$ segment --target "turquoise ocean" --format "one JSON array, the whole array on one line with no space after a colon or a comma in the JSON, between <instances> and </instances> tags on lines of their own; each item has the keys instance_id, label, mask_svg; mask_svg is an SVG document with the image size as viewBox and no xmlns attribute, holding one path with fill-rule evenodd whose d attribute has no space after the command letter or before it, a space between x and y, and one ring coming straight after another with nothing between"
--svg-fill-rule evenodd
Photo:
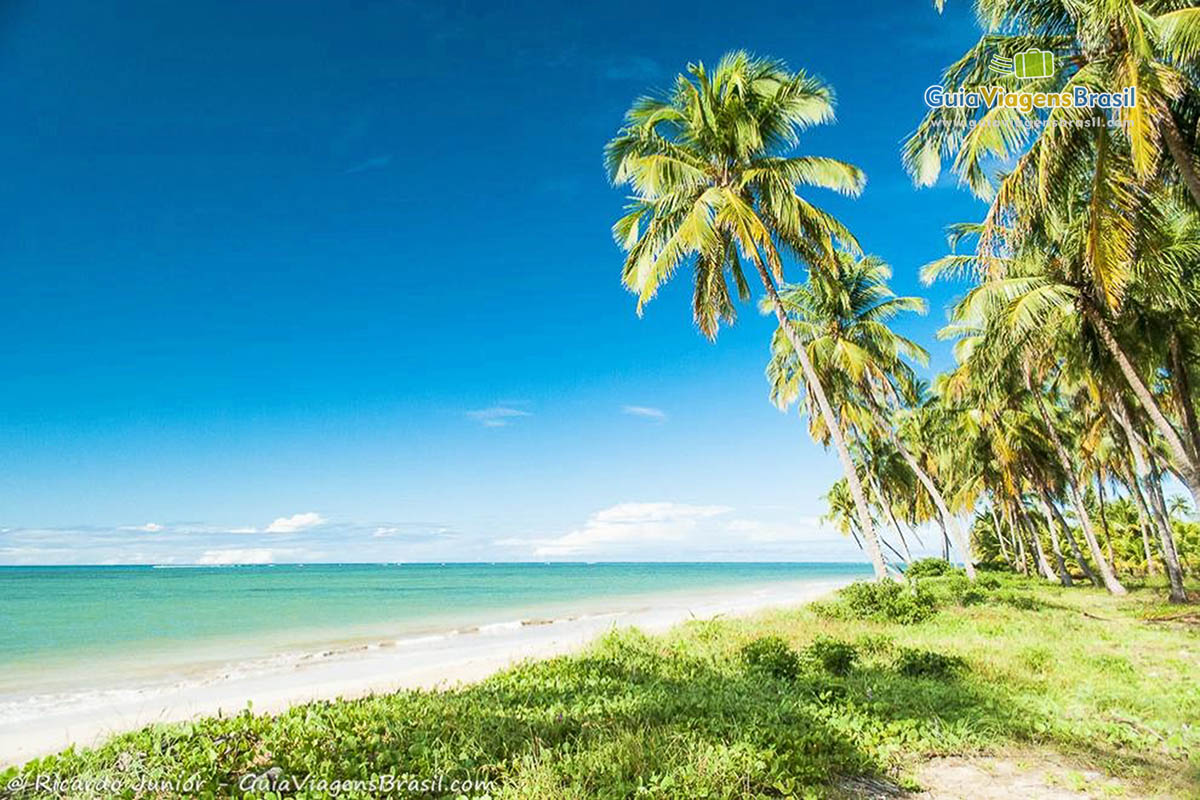
<instances>
[{"instance_id":1,"label":"turquoise ocean","mask_svg":"<svg viewBox=\"0 0 1200 800\"><path fill-rule=\"evenodd\" d=\"M0 567L0 706L35 695L75 691L87 686L130 686L181 679L232 664L386 639L411 639L449 631L653 607L656 597L753 588L783 582L816 582L868 576L870 568L861 564L801 563L685 563L264 565L216 567Z\"/></svg>"}]
</instances>

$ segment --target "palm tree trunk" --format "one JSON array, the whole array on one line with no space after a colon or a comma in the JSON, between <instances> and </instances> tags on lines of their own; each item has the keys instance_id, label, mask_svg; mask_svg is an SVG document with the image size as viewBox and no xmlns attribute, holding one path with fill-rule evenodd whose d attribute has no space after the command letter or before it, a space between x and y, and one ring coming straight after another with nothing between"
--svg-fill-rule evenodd
<instances>
[{"instance_id":1,"label":"palm tree trunk","mask_svg":"<svg viewBox=\"0 0 1200 800\"><path fill-rule=\"evenodd\" d=\"M838 420L833 411L807 353L805 345L787 315L774 282L760 256L755 252L755 263L766 292L775 311L778 322L795 351L803 372L808 390L814 395L838 454L856 510L867 551L877 580L885 580L888 576L887 569L870 515L864 492Z\"/></svg>"},{"instance_id":2,"label":"palm tree trunk","mask_svg":"<svg viewBox=\"0 0 1200 800\"><path fill-rule=\"evenodd\" d=\"M871 472L872 487L878 499L880 507L886 512L900 540L903 553L903 560L907 563L911 563L912 559L911 552L902 529L897 520L892 510L891 505L884 493L878 477Z\"/></svg>"},{"instance_id":3,"label":"palm tree trunk","mask_svg":"<svg viewBox=\"0 0 1200 800\"><path fill-rule=\"evenodd\" d=\"M1002 557L1007 563L1012 563L1005 546L1005 541L1001 527L1000 521L996 513L994 501L989 504L989 509L993 522L994 528Z\"/></svg>"},{"instance_id":4,"label":"palm tree trunk","mask_svg":"<svg viewBox=\"0 0 1200 800\"><path fill-rule=\"evenodd\" d=\"M1141 535L1145 559L1147 566L1147 574L1151 576L1156 575L1158 570L1153 557L1149 534L1147 525L1139 525Z\"/></svg>"},{"instance_id":5,"label":"palm tree trunk","mask_svg":"<svg viewBox=\"0 0 1200 800\"><path fill-rule=\"evenodd\" d=\"M1033 546L1035 564L1039 573L1049 582L1059 582L1059 577L1054 572L1046 558L1036 528L1032 523L1028 515L1022 500L1018 500L1016 506L1021 522L1032 542Z\"/></svg>"},{"instance_id":6,"label":"palm tree trunk","mask_svg":"<svg viewBox=\"0 0 1200 800\"><path fill-rule=\"evenodd\" d=\"M865 552L865 549L852 521L849 526L849 531L852 537L859 549Z\"/></svg>"},{"instance_id":7,"label":"palm tree trunk","mask_svg":"<svg viewBox=\"0 0 1200 800\"><path fill-rule=\"evenodd\" d=\"M1058 566L1058 574L1064 587L1069 587L1073 582L1067 569L1067 559L1062 558L1062 546L1058 541L1058 531L1052 514L1046 503L1045 495L1038 491L1037 483L1033 483L1034 492L1037 496L1038 502L1042 508L1042 512L1046 519L1046 529L1050 534L1050 546L1054 551L1054 559Z\"/></svg>"},{"instance_id":8,"label":"palm tree trunk","mask_svg":"<svg viewBox=\"0 0 1200 800\"><path fill-rule=\"evenodd\" d=\"M890 438L903 459L916 476L935 503L944 526L949 528L964 559L964 565L968 578L973 581L977 578L971 556L969 542L956 520L950 513L942 495L929 475L911 454L892 426L883 418L878 409L872 406L871 410L876 423L889 433Z\"/></svg>"},{"instance_id":9,"label":"palm tree trunk","mask_svg":"<svg viewBox=\"0 0 1200 800\"><path fill-rule=\"evenodd\" d=\"M924 547L923 541L914 524L910 522L905 526L908 528L909 535L912 535L920 547Z\"/></svg>"},{"instance_id":10,"label":"palm tree trunk","mask_svg":"<svg viewBox=\"0 0 1200 800\"><path fill-rule=\"evenodd\" d=\"M1155 575L1158 570L1152 554L1149 535L1149 531L1154 529L1154 523L1145 498L1138 484L1135 470L1131 465L1127 464L1122 478L1135 502L1138 511L1139 525L1148 575Z\"/></svg>"},{"instance_id":11,"label":"palm tree trunk","mask_svg":"<svg viewBox=\"0 0 1200 800\"><path fill-rule=\"evenodd\" d=\"M1147 450L1146 454L1149 460L1150 478L1147 489L1157 516L1161 547L1171 586L1169 600L1174 603L1187 603L1187 595L1183 583L1183 573L1178 552L1176 548L1169 514L1161 488L1161 476L1156 459L1152 451Z\"/></svg>"},{"instance_id":12,"label":"palm tree trunk","mask_svg":"<svg viewBox=\"0 0 1200 800\"><path fill-rule=\"evenodd\" d=\"M1059 577L1050 564L1046 557L1039 537L1036 528L1030 526L1029 531L1029 535L1033 541L1036 558L1039 563L1039 570L1045 579L1050 582L1061 582Z\"/></svg>"},{"instance_id":13,"label":"palm tree trunk","mask_svg":"<svg viewBox=\"0 0 1200 800\"><path fill-rule=\"evenodd\" d=\"M1152 552L1149 532L1153 529L1154 525L1146 500L1138 484L1136 471L1127 447L1117 473L1132 499L1138 514L1138 525L1142 541L1147 575L1156 575L1158 570Z\"/></svg>"},{"instance_id":14,"label":"palm tree trunk","mask_svg":"<svg viewBox=\"0 0 1200 800\"><path fill-rule=\"evenodd\" d=\"M1200 506L1200 472L1175 429L1167 419L1102 316L1089 305L1085 305L1085 312L1099 332L1106 347L1113 356L1137 399L1165 441L1176 465L1195 502Z\"/></svg>"},{"instance_id":15,"label":"palm tree trunk","mask_svg":"<svg viewBox=\"0 0 1200 800\"><path fill-rule=\"evenodd\" d=\"M1070 588L1073 584L1073 580L1067 568L1058 536L1056 522L1044 494L1040 492L1036 492L1045 516L1053 550L1063 586Z\"/></svg>"},{"instance_id":16,"label":"palm tree trunk","mask_svg":"<svg viewBox=\"0 0 1200 800\"><path fill-rule=\"evenodd\" d=\"M1103 480L1099 471L1097 471L1096 479L1098 507L1098 512L1101 522L1101 526L1105 537L1108 563L1111 569L1115 570L1115 561L1110 528L1108 523L1104 497L1103 484Z\"/></svg>"},{"instance_id":17,"label":"palm tree trunk","mask_svg":"<svg viewBox=\"0 0 1200 800\"><path fill-rule=\"evenodd\" d=\"M1043 486L1042 492L1047 504L1069 544L1074 557L1087 578L1095 587L1102 587L1103 583L1090 567L1088 562L1079 546L1069 525L1062 515L1049 490Z\"/></svg>"},{"instance_id":18,"label":"palm tree trunk","mask_svg":"<svg viewBox=\"0 0 1200 800\"><path fill-rule=\"evenodd\" d=\"M903 555L884 537L880 536L881 543L896 556L899 561L907 565L910 561Z\"/></svg>"},{"instance_id":19,"label":"palm tree trunk","mask_svg":"<svg viewBox=\"0 0 1200 800\"><path fill-rule=\"evenodd\" d=\"M1038 572L1038 566L1036 557L1032 555L1032 548L1028 545L1025 533L1021 526L1014 521L1012 532L1018 543L1022 567L1021 574L1026 575L1030 574L1029 561L1033 560L1033 572Z\"/></svg>"},{"instance_id":20,"label":"palm tree trunk","mask_svg":"<svg viewBox=\"0 0 1200 800\"><path fill-rule=\"evenodd\" d=\"M1198 206L1200 206L1200 175L1198 175L1193 161L1186 145L1169 109L1165 109L1162 115L1162 132L1169 151L1189 192Z\"/></svg>"},{"instance_id":21,"label":"palm tree trunk","mask_svg":"<svg viewBox=\"0 0 1200 800\"><path fill-rule=\"evenodd\" d=\"M1188 442L1193 460L1200 462L1200 423L1198 423L1192 396L1191 382L1187 366L1187 359L1182 351L1183 344L1177 330L1171 332L1169 343L1170 368L1174 393L1184 427L1188 435Z\"/></svg>"},{"instance_id":22,"label":"palm tree trunk","mask_svg":"<svg viewBox=\"0 0 1200 800\"><path fill-rule=\"evenodd\" d=\"M1028 575L1028 567L1024 542L1024 538L1017 529L1015 524L1012 510L1007 501L1004 505L1004 516L1011 535L1011 539L1014 543L1013 547L1016 558L1015 566L1018 572L1023 575Z\"/></svg>"},{"instance_id":23,"label":"palm tree trunk","mask_svg":"<svg viewBox=\"0 0 1200 800\"><path fill-rule=\"evenodd\" d=\"M1159 536L1164 565L1167 571L1170 587L1169 598L1171 602L1180 603L1186 602L1187 597L1183 582L1183 575L1168 516L1160 493L1155 491L1157 478L1156 462L1147 463L1147 451L1143 451L1141 440L1130 419L1122 402L1118 399L1108 404L1108 410L1123 431L1128 448L1134 464L1135 480L1144 489L1149 501L1150 516L1155 521Z\"/></svg>"},{"instance_id":24,"label":"palm tree trunk","mask_svg":"<svg viewBox=\"0 0 1200 800\"><path fill-rule=\"evenodd\" d=\"M1117 579L1107 563L1096 539L1092 522L1082 498L1071 462L1056 429L1051 420L1040 393L1030 385L1029 388L1034 398L1044 424L1048 431L1055 451L1066 476L1070 495L1081 524L1082 532L1106 588L1111 594L1122 595L1128 593Z\"/></svg>"}]
</instances>

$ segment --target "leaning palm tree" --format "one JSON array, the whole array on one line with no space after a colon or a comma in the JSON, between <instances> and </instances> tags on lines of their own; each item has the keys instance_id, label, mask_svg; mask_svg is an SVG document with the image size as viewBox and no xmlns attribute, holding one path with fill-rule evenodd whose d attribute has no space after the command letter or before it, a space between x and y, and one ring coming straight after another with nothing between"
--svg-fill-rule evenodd
<instances>
[{"instance_id":1,"label":"leaning palm tree","mask_svg":"<svg viewBox=\"0 0 1200 800\"><path fill-rule=\"evenodd\" d=\"M947 92L998 83L1015 92L1137 89L1137 104L1115 112L1122 126L1112 126L1106 109L1058 105L1035 113L1044 125L1030 125L1026 114L1004 104L933 108L905 146L905 160L919 185L935 181L944 159L953 157L953 169L979 195L992 201L979 233L978 256L989 277L1025 280L1040 276L1016 275L1005 265L1015 251L1032 251L1047 261L1055 284L1029 285L1029 311L1066 299L1111 353L1129 387L1168 446L1173 464L1196 497L1200 497L1200 456L1183 443L1113 325L1129 295L1145 288L1170 292L1183 264L1194 263L1194 256L1179 260L1179 242L1156 234L1177 225L1171 219L1190 219L1200 205L1200 179L1194 166L1194 144L1182 137L1180 121L1193 125L1199 95L1194 75L1200 63L1200 11L1191 0L1111 0L1081 3L1071 0L977 0L976 5L987 32L977 45L944 73L943 85ZM1011 55L1029 48L1053 51L1060 68L1054 75L1030 80L994 74L991 57ZM1151 190L1167 186L1180 196L1168 204L1173 192ZM1000 291L1016 290L1017 284L1009 282Z\"/></svg>"},{"instance_id":2,"label":"leaning palm tree","mask_svg":"<svg viewBox=\"0 0 1200 800\"><path fill-rule=\"evenodd\" d=\"M1075 183L1079 195L1020 224L996 232L989 245L982 242L986 231L978 226L962 226L959 231L980 237L973 254L947 256L927 266L922 275L928 281L947 274L970 273L982 282L959 305L964 314L1003 320L1011 338L1035 342L1056 331L1070 335L1075 346L1071 358L1079 359L1088 347L1105 351L1130 392L1164 442L1174 468L1195 498L1200 498L1200 465L1167 416L1167 408L1153 390L1151 370L1139 362L1120 326L1127 318L1126 298L1138 298L1170 308L1176 315L1200 313L1200 296L1192 290L1195 258L1200 249L1200 229L1188 222L1195 214L1168 194L1139 188L1136 209L1116 216L1099 187Z\"/></svg>"},{"instance_id":3,"label":"leaning palm tree","mask_svg":"<svg viewBox=\"0 0 1200 800\"><path fill-rule=\"evenodd\" d=\"M841 535L851 537L861 549L863 544L859 534L859 520L853 499L850 495L846 480L842 478L834 482L822 499L826 500L827 507L826 512L819 520L824 523L830 523Z\"/></svg>"},{"instance_id":4,"label":"leaning palm tree","mask_svg":"<svg viewBox=\"0 0 1200 800\"><path fill-rule=\"evenodd\" d=\"M638 297L638 313L681 265L693 268L693 316L703 335L714 339L721 323L735 320L734 294L746 300L751 292L743 266L747 262L755 271L786 335L794 341L806 378L841 461L877 579L887 575L864 492L838 421L797 335L778 300L777 282L784 280L784 256L793 256L816 270L836 269L835 246L857 249L856 240L840 222L804 198L798 189L809 185L856 196L866 180L858 168L830 158L791 155L803 130L834 118L831 88L803 72L790 72L782 62L737 51L726 55L711 72L702 63L691 65L664 96L639 98L628 112L624 126L605 149L610 180L633 191L627 211L614 225L614 237L627 253L622 276L625 286Z\"/></svg>"},{"instance_id":5,"label":"leaning palm tree","mask_svg":"<svg viewBox=\"0 0 1200 800\"><path fill-rule=\"evenodd\" d=\"M963 554L969 577L975 577L967 542L947 508L943 497L928 473L898 435L890 415L908 401L915 400L918 391L916 378L908 361L925 364L928 353L916 343L890 329L889 322L902 312L925 313L925 302L921 298L896 296L886 283L892 274L887 264L873 256L859 258L839 252L837 271L813 273L806 284L784 287L779 295L789 318L808 351L808 357L844 425L855 429L855 438L867 441L879 434L886 438L934 501L942 525L952 531ZM772 385L771 399L783 408L796 399L805 382L792 341L780 327L773 339L768 375ZM829 433L823 418L811 413L813 437L823 440ZM770 300L763 301L764 310L773 311Z\"/></svg>"},{"instance_id":6,"label":"leaning palm tree","mask_svg":"<svg viewBox=\"0 0 1200 800\"><path fill-rule=\"evenodd\" d=\"M864 467L863 474L874 495L883 520L889 521L897 536L905 561L911 563L912 559L911 548L900 521L909 509L905 500L912 498L917 491L915 476L890 441L880 438L867 436L860 438L857 449Z\"/></svg>"},{"instance_id":7,"label":"leaning palm tree","mask_svg":"<svg viewBox=\"0 0 1200 800\"><path fill-rule=\"evenodd\" d=\"M1072 503L1080 519L1082 531L1105 586L1115 595L1126 592L1108 567L1096 539L1092 522L1085 506L1068 446L1067 431L1057 406L1058 389L1065 362L1079 353L1077 317L1061 314L1044 317L1036 312L1047 304L1064 301L1053 292L1038 294L1019 281L1030 279L1025 276L988 281L972 290L953 310L955 323L940 335L960 337L971 344L956 349L964 358L951 382L983 407L993 407L1000 412L998 419L1039 419L1042 426L1037 438L1048 436L1066 481ZM1005 499L1014 504L1022 494L1021 486L1026 477L1017 435L992 436L993 450L1002 467ZM1040 258L1034 265L1035 272L1045 265ZM1015 270L1022 260L1018 258L1010 268ZM1011 296L1021 297L1014 307ZM1056 291L1068 291L1057 284Z\"/></svg>"}]
</instances>

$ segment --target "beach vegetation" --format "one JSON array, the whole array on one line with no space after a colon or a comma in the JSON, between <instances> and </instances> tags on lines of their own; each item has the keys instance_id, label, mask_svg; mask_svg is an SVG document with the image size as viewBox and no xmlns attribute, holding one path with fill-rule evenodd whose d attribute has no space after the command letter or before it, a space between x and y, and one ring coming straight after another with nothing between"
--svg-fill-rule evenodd
<instances>
[{"instance_id":1,"label":"beach vegetation","mask_svg":"<svg viewBox=\"0 0 1200 800\"><path fill-rule=\"evenodd\" d=\"M767 636L753 640L741 648L741 657L749 669L761 671L778 679L793 680L800 674L801 664L799 655L785 640L778 636Z\"/></svg>"},{"instance_id":2,"label":"beach vegetation","mask_svg":"<svg viewBox=\"0 0 1200 800\"><path fill-rule=\"evenodd\" d=\"M907 578L912 579L939 577L953 573L955 569L950 563L942 559L934 558L923 558L914 561L906 566L904 573Z\"/></svg>"},{"instance_id":3,"label":"beach vegetation","mask_svg":"<svg viewBox=\"0 0 1200 800\"><path fill-rule=\"evenodd\" d=\"M844 677L853 669L859 658L859 654L856 645L836 639L822 636L814 640L806 649L805 654L817 663L827 672L835 676Z\"/></svg>"},{"instance_id":4,"label":"beach vegetation","mask_svg":"<svg viewBox=\"0 0 1200 800\"><path fill-rule=\"evenodd\" d=\"M1162 577L1119 597L1091 587L1064 588L1032 576L1002 575L980 605L941 604L936 614L914 623L818 614L804 607L681 625L663 636L616 630L578 654L524 663L472 685L302 704L275 715L239 714L150 727L115 737L94 749L74 748L3 773L5 786L32 785L37 776L57 776L62 786L98 785L101 780L168 786L195 777L189 792L91 794L96 797L326 797L310 781L340 779L344 798L380 796L354 784L384 773L404 778L407 797L445 797L429 779L470 779L483 788L459 796L505 798L860 797L846 788L868 779L877 787L921 789L923 760L946 753L1003 755L1026 763L1064 760L1080 773L1104 774L1128 797L1190 798L1200 783L1200 693L1194 625L1164 614ZM8 790L9 797L86 797L86 791ZM1036 611L1001 601L1002 596L1029 598Z\"/></svg>"},{"instance_id":5,"label":"beach vegetation","mask_svg":"<svg viewBox=\"0 0 1200 800\"><path fill-rule=\"evenodd\" d=\"M912 624L921 622L933 616L938 610L937 597L924 580L864 582L853 583L839 591L835 599L814 604L817 613L832 618Z\"/></svg>"}]
</instances>

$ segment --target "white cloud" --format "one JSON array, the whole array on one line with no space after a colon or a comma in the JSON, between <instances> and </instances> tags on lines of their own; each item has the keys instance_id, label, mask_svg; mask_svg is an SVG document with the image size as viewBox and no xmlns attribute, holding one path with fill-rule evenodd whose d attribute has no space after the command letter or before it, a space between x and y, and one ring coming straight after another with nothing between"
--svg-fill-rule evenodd
<instances>
[{"instance_id":1,"label":"white cloud","mask_svg":"<svg viewBox=\"0 0 1200 800\"><path fill-rule=\"evenodd\" d=\"M384 523L373 526L363 526L358 529L365 531L370 529L370 539L391 539L399 543L411 544L453 538L457 535L450 527L443 524L428 522L399 522L397 523Z\"/></svg>"},{"instance_id":2,"label":"white cloud","mask_svg":"<svg viewBox=\"0 0 1200 800\"><path fill-rule=\"evenodd\" d=\"M208 550L201 555L197 563L206 565L259 564L273 563L273 551L265 548Z\"/></svg>"},{"instance_id":3,"label":"white cloud","mask_svg":"<svg viewBox=\"0 0 1200 800\"><path fill-rule=\"evenodd\" d=\"M296 513L289 517L281 517L276 519L264 530L268 533L292 533L324 523L325 519L315 512Z\"/></svg>"},{"instance_id":4,"label":"white cloud","mask_svg":"<svg viewBox=\"0 0 1200 800\"><path fill-rule=\"evenodd\" d=\"M166 529L164 525L152 522L148 522L143 525L126 527L121 529L124 530L151 532L160 532Z\"/></svg>"},{"instance_id":5,"label":"white cloud","mask_svg":"<svg viewBox=\"0 0 1200 800\"><path fill-rule=\"evenodd\" d=\"M327 520L314 512L288 516L274 522L269 533L265 524L239 535L229 525L198 522L171 522L160 532L127 527L76 526L72 527L9 529L0 534L0 565L134 563L155 564L176 563L216 563L362 561L426 560L430 561L483 560L492 556L482 550L491 535L464 536L443 522L390 520L354 521Z\"/></svg>"},{"instance_id":6,"label":"white cloud","mask_svg":"<svg viewBox=\"0 0 1200 800\"><path fill-rule=\"evenodd\" d=\"M626 405L622 407L622 413L628 415L641 417L658 421L666 421L667 415L663 410L654 407L630 405Z\"/></svg>"},{"instance_id":7,"label":"white cloud","mask_svg":"<svg viewBox=\"0 0 1200 800\"><path fill-rule=\"evenodd\" d=\"M556 538L531 540L509 539L501 540L495 543L504 546L533 545L536 556L564 556L593 553L601 550L626 549L631 546L655 542L681 542L695 532L702 520L728 513L732 509L726 506L714 505L701 506L666 502L622 503L592 514L581 528Z\"/></svg>"},{"instance_id":8,"label":"white cloud","mask_svg":"<svg viewBox=\"0 0 1200 800\"><path fill-rule=\"evenodd\" d=\"M489 408L467 411L466 415L486 427L504 427L509 425L511 421L517 418L531 416L530 412L505 406L494 406Z\"/></svg>"}]
</instances>

